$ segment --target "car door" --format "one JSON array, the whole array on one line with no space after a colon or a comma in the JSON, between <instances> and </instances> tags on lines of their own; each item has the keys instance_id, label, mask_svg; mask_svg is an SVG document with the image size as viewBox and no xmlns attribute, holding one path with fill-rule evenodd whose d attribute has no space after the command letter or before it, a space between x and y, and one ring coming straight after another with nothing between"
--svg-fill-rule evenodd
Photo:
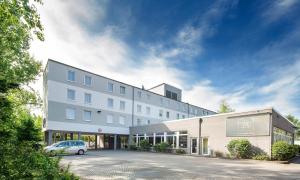
<instances>
[{"instance_id":1,"label":"car door","mask_svg":"<svg viewBox=\"0 0 300 180\"><path fill-rule=\"evenodd\" d=\"M77 153L78 151L77 141L70 141L70 143L69 152L73 154Z\"/></svg>"}]
</instances>

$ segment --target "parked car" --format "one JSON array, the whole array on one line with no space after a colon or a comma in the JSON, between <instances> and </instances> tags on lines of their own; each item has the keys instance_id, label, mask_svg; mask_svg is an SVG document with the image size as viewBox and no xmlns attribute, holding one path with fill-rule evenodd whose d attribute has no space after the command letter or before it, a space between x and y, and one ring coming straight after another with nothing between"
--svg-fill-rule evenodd
<instances>
[{"instance_id":1,"label":"parked car","mask_svg":"<svg viewBox=\"0 0 300 180\"><path fill-rule=\"evenodd\" d=\"M46 147L45 148L44 150L47 152L57 153L58 152L68 153L72 154L76 154L83 155L86 151L87 153L87 148L84 141L80 140L68 140L66 141L61 141Z\"/></svg>"}]
</instances>

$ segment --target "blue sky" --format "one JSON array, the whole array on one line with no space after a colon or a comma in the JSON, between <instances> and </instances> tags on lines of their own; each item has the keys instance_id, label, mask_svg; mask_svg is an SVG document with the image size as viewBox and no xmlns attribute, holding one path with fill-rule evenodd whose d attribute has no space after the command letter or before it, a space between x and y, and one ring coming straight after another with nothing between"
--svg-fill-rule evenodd
<instances>
[{"instance_id":1,"label":"blue sky","mask_svg":"<svg viewBox=\"0 0 300 180\"><path fill-rule=\"evenodd\" d=\"M294 114L300 118L300 1L295 0L249 1L199 1L195 0L183 1L170 0L160 1L144 0L140 1L115 0L111 1L44 1L44 5L38 7L45 29L46 41L42 43L37 41L33 42L32 53L44 62L49 58L86 69L105 76L112 77L121 81L138 86L144 85L146 89L163 82L169 83L184 89L184 100L209 109L217 110L220 102L225 99L237 111L266 107L274 107L284 114ZM36 86L41 89L40 81Z\"/></svg>"}]
</instances>

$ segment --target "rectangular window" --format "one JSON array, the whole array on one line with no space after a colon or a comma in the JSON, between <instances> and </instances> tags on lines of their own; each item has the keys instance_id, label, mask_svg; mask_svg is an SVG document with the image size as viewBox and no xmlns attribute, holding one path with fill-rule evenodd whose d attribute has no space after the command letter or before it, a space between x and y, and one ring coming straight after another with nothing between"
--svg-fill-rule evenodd
<instances>
[{"instance_id":1,"label":"rectangular window","mask_svg":"<svg viewBox=\"0 0 300 180\"><path fill-rule=\"evenodd\" d=\"M137 119L137 124L138 126L141 125L141 119Z\"/></svg>"},{"instance_id":2,"label":"rectangular window","mask_svg":"<svg viewBox=\"0 0 300 180\"><path fill-rule=\"evenodd\" d=\"M92 82L92 78L89 76L85 75L84 80L84 84L87 86L91 86Z\"/></svg>"},{"instance_id":3,"label":"rectangular window","mask_svg":"<svg viewBox=\"0 0 300 180\"><path fill-rule=\"evenodd\" d=\"M69 70L67 76L67 80L70 81L75 82L75 71L73 71Z\"/></svg>"},{"instance_id":4,"label":"rectangular window","mask_svg":"<svg viewBox=\"0 0 300 180\"><path fill-rule=\"evenodd\" d=\"M87 93L85 93L84 96L84 100L85 104L91 104L91 94Z\"/></svg>"},{"instance_id":5,"label":"rectangular window","mask_svg":"<svg viewBox=\"0 0 300 180\"><path fill-rule=\"evenodd\" d=\"M69 89L67 89L67 98L70 100L75 100L75 90Z\"/></svg>"},{"instance_id":6,"label":"rectangular window","mask_svg":"<svg viewBox=\"0 0 300 180\"><path fill-rule=\"evenodd\" d=\"M142 109L141 111L142 107L141 105L137 105L137 112L140 113L142 112Z\"/></svg>"},{"instance_id":7,"label":"rectangular window","mask_svg":"<svg viewBox=\"0 0 300 180\"><path fill-rule=\"evenodd\" d=\"M163 110L159 110L159 117L163 117Z\"/></svg>"},{"instance_id":8,"label":"rectangular window","mask_svg":"<svg viewBox=\"0 0 300 180\"><path fill-rule=\"evenodd\" d=\"M171 98L171 91L166 90L166 97Z\"/></svg>"},{"instance_id":9,"label":"rectangular window","mask_svg":"<svg viewBox=\"0 0 300 180\"><path fill-rule=\"evenodd\" d=\"M84 120L87 121L91 121L92 119L92 112L90 111L84 110Z\"/></svg>"},{"instance_id":10,"label":"rectangular window","mask_svg":"<svg viewBox=\"0 0 300 180\"><path fill-rule=\"evenodd\" d=\"M166 118L169 118L170 116L170 114L167 110L166 114Z\"/></svg>"},{"instance_id":11,"label":"rectangular window","mask_svg":"<svg viewBox=\"0 0 300 180\"><path fill-rule=\"evenodd\" d=\"M120 110L123 111L125 110L125 101L120 101Z\"/></svg>"},{"instance_id":12,"label":"rectangular window","mask_svg":"<svg viewBox=\"0 0 300 180\"><path fill-rule=\"evenodd\" d=\"M106 122L111 124L112 122L113 124L113 116L111 115L107 115Z\"/></svg>"},{"instance_id":13,"label":"rectangular window","mask_svg":"<svg viewBox=\"0 0 300 180\"><path fill-rule=\"evenodd\" d=\"M73 108L67 108L66 111L66 119L73 120L75 119L75 109Z\"/></svg>"},{"instance_id":14,"label":"rectangular window","mask_svg":"<svg viewBox=\"0 0 300 180\"><path fill-rule=\"evenodd\" d=\"M150 115L151 111L150 107L146 107L146 111L147 115Z\"/></svg>"},{"instance_id":15,"label":"rectangular window","mask_svg":"<svg viewBox=\"0 0 300 180\"><path fill-rule=\"evenodd\" d=\"M107 88L108 92L113 92L113 83L108 82Z\"/></svg>"},{"instance_id":16,"label":"rectangular window","mask_svg":"<svg viewBox=\"0 0 300 180\"><path fill-rule=\"evenodd\" d=\"M109 108L113 108L114 104L113 99L112 98L108 98L107 101L107 107Z\"/></svg>"},{"instance_id":17,"label":"rectangular window","mask_svg":"<svg viewBox=\"0 0 300 180\"><path fill-rule=\"evenodd\" d=\"M181 135L183 136L179 136L179 147L183 148L187 148L187 135Z\"/></svg>"},{"instance_id":18,"label":"rectangular window","mask_svg":"<svg viewBox=\"0 0 300 180\"><path fill-rule=\"evenodd\" d=\"M142 92L140 91L136 92L138 93L138 98L140 98L141 100L142 96Z\"/></svg>"},{"instance_id":19,"label":"rectangular window","mask_svg":"<svg viewBox=\"0 0 300 180\"><path fill-rule=\"evenodd\" d=\"M120 94L125 94L125 90L126 90L124 86L120 86Z\"/></svg>"},{"instance_id":20,"label":"rectangular window","mask_svg":"<svg viewBox=\"0 0 300 180\"><path fill-rule=\"evenodd\" d=\"M123 116L119 116L119 124L124 125L125 123L125 117Z\"/></svg>"},{"instance_id":21,"label":"rectangular window","mask_svg":"<svg viewBox=\"0 0 300 180\"><path fill-rule=\"evenodd\" d=\"M180 117L179 113L177 113L177 119L181 118Z\"/></svg>"},{"instance_id":22,"label":"rectangular window","mask_svg":"<svg viewBox=\"0 0 300 180\"><path fill-rule=\"evenodd\" d=\"M177 100L177 94L172 92L172 97L171 98L175 100Z\"/></svg>"},{"instance_id":23,"label":"rectangular window","mask_svg":"<svg viewBox=\"0 0 300 180\"><path fill-rule=\"evenodd\" d=\"M152 122L149 120L148 119L147 124L150 124Z\"/></svg>"}]
</instances>

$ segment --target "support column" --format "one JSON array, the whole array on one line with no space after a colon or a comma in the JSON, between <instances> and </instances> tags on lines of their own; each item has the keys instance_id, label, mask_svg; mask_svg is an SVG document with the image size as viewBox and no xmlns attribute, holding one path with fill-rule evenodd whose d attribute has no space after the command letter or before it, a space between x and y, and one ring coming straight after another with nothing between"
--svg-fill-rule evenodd
<instances>
[{"instance_id":1,"label":"support column","mask_svg":"<svg viewBox=\"0 0 300 180\"><path fill-rule=\"evenodd\" d=\"M164 132L164 141L166 144L167 140L167 132Z\"/></svg>"},{"instance_id":2,"label":"support column","mask_svg":"<svg viewBox=\"0 0 300 180\"><path fill-rule=\"evenodd\" d=\"M177 130L176 135L176 149L179 149L179 132Z\"/></svg>"},{"instance_id":3,"label":"support column","mask_svg":"<svg viewBox=\"0 0 300 180\"><path fill-rule=\"evenodd\" d=\"M98 135L95 135L95 150L97 150L98 146L97 148L98 140Z\"/></svg>"},{"instance_id":4,"label":"support column","mask_svg":"<svg viewBox=\"0 0 300 180\"><path fill-rule=\"evenodd\" d=\"M156 143L156 133L153 133L153 147Z\"/></svg>"},{"instance_id":5,"label":"support column","mask_svg":"<svg viewBox=\"0 0 300 180\"><path fill-rule=\"evenodd\" d=\"M136 134L136 146L138 146L138 134Z\"/></svg>"},{"instance_id":6,"label":"support column","mask_svg":"<svg viewBox=\"0 0 300 180\"><path fill-rule=\"evenodd\" d=\"M64 136L64 140L67 140L68 134L69 133L65 133Z\"/></svg>"},{"instance_id":7,"label":"support column","mask_svg":"<svg viewBox=\"0 0 300 180\"><path fill-rule=\"evenodd\" d=\"M144 136L144 140L148 139L147 138L147 134L145 132Z\"/></svg>"},{"instance_id":8,"label":"support column","mask_svg":"<svg viewBox=\"0 0 300 180\"><path fill-rule=\"evenodd\" d=\"M51 130L49 130L48 133L47 145L51 145L53 143L52 140L52 134L53 134Z\"/></svg>"},{"instance_id":9,"label":"support column","mask_svg":"<svg viewBox=\"0 0 300 180\"><path fill-rule=\"evenodd\" d=\"M70 133L70 139L73 140L73 133Z\"/></svg>"},{"instance_id":10,"label":"support column","mask_svg":"<svg viewBox=\"0 0 300 180\"><path fill-rule=\"evenodd\" d=\"M78 132L78 139L79 141L81 137L81 133L79 132Z\"/></svg>"},{"instance_id":11,"label":"support column","mask_svg":"<svg viewBox=\"0 0 300 180\"><path fill-rule=\"evenodd\" d=\"M118 149L117 148L117 135L115 133L114 138L114 150Z\"/></svg>"}]
</instances>

